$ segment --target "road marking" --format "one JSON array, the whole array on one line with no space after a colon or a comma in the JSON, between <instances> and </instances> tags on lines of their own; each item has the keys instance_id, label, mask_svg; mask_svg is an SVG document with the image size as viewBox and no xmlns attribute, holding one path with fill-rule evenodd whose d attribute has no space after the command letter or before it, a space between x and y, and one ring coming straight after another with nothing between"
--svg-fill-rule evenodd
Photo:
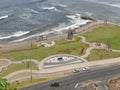
<instances>
[{"instance_id":1,"label":"road marking","mask_svg":"<svg viewBox=\"0 0 120 90\"><path fill-rule=\"evenodd\" d=\"M107 90L109 89L107 85L105 84L104 83L104 88Z\"/></svg>"},{"instance_id":2,"label":"road marking","mask_svg":"<svg viewBox=\"0 0 120 90\"><path fill-rule=\"evenodd\" d=\"M78 83L77 82L74 88L77 88L78 87Z\"/></svg>"}]
</instances>

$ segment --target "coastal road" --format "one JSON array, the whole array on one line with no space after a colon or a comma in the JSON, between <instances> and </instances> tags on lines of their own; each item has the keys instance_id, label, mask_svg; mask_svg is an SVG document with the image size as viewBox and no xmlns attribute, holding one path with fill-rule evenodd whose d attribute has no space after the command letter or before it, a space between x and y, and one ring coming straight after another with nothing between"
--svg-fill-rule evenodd
<instances>
[{"instance_id":1,"label":"coastal road","mask_svg":"<svg viewBox=\"0 0 120 90\"><path fill-rule=\"evenodd\" d=\"M88 71L77 73L61 79L55 80L53 80L59 82L60 84L60 86L58 87L50 87L50 83L53 82L53 81L51 81L44 83L35 85L21 89L19 90L88 90L81 87L78 88L78 85L83 82L89 80L96 80L101 78L104 79L102 78L106 79L108 77L118 75L120 74L120 65L116 65L112 66L106 67L94 69L92 71L92 69Z\"/></svg>"}]
</instances>

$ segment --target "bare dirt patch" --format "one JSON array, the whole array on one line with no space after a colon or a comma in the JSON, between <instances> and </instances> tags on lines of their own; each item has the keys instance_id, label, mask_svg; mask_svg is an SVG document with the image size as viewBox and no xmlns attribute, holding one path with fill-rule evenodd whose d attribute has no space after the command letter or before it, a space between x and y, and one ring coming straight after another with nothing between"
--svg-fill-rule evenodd
<instances>
[{"instance_id":1,"label":"bare dirt patch","mask_svg":"<svg viewBox=\"0 0 120 90\"><path fill-rule=\"evenodd\" d=\"M109 85L111 89L112 90L120 90L120 76L119 78L113 79L109 81Z\"/></svg>"},{"instance_id":2,"label":"bare dirt patch","mask_svg":"<svg viewBox=\"0 0 120 90\"><path fill-rule=\"evenodd\" d=\"M0 60L0 67L2 67L8 65L8 61L2 60Z\"/></svg>"}]
</instances>

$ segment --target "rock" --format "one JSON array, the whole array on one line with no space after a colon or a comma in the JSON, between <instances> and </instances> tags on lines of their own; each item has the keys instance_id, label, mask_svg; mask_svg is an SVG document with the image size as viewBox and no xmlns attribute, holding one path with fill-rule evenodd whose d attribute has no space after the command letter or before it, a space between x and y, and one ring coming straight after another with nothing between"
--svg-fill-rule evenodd
<instances>
[{"instance_id":1,"label":"rock","mask_svg":"<svg viewBox=\"0 0 120 90\"><path fill-rule=\"evenodd\" d=\"M81 16L81 18L85 20L89 20L96 21L96 20L90 17L86 16Z\"/></svg>"},{"instance_id":2,"label":"rock","mask_svg":"<svg viewBox=\"0 0 120 90\"><path fill-rule=\"evenodd\" d=\"M49 44L45 44L44 48L45 47L51 47L51 45Z\"/></svg>"},{"instance_id":3,"label":"rock","mask_svg":"<svg viewBox=\"0 0 120 90\"><path fill-rule=\"evenodd\" d=\"M40 44L37 44L37 47L40 47Z\"/></svg>"},{"instance_id":4,"label":"rock","mask_svg":"<svg viewBox=\"0 0 120 90\"><path fill-rule=\"evenodd\" d=\"M57 44L55 43L57 42L53 41L51 42L51 46L53 46Z\"/></svg>"}]
</instances>

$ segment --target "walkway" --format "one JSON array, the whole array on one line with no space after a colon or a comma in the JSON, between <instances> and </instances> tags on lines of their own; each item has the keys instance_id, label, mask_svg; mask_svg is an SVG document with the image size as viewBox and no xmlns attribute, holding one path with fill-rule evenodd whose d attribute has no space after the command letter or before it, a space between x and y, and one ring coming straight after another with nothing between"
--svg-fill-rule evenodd
<instances>
[{"instance_id":1,"label":"walkway","mask_svg":"<svg viewBox=\"0 0 120 90\"><path fill-rule=\"evenodd\" d=\"M81 58L85 58L89 56L91 52L91 50L96 49L108 49L107 45L103 43L93 42L91 43L87 41L85 37L81 36L78 36L82 39L82 43L83 41L84 43L89 45L89 47L86 51L86 53L82 56L81 57Z\"/></svg>"}]
</instances>

